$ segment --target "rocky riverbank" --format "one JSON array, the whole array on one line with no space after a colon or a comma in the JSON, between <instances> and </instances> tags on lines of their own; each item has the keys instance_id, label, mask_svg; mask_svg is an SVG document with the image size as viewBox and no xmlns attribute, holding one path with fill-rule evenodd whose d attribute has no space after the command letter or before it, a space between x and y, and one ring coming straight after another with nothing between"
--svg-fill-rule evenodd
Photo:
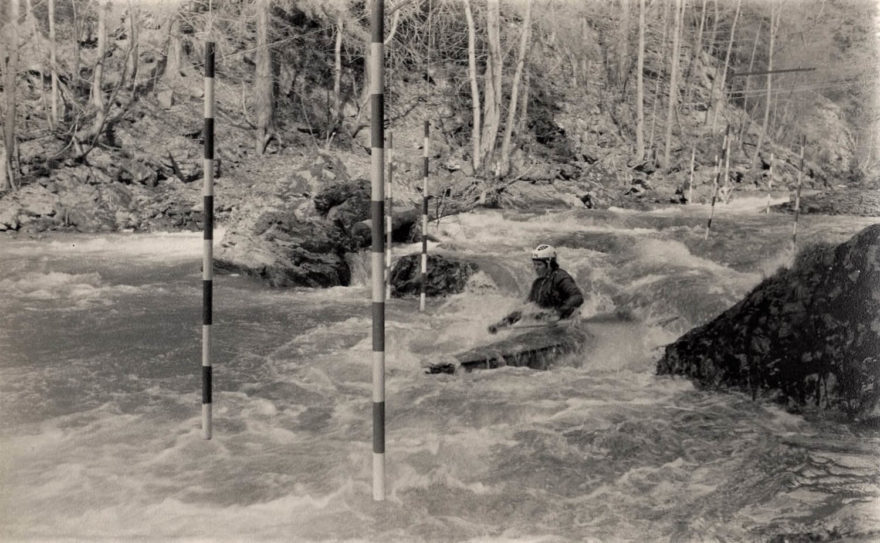
<instances>
[{"instance_id":1,"label":"rocky riverbank","mask_svg":"<svg viewBox=\"0 0 880 543\"><path fill-rule=\"evenodd\" d=\"M880 398L880 228L879 224L868 227L846 242L837 246L814 246L802 251L792 269L783 269L760 284L740 302L709 323L692 330L667 347L664 356L657 364L657 374L685 375L705 387L746 390L754 396L769 396L796 408L812 405L840 410L852 416L875 416Z\"/></svg>"}]
</instances>

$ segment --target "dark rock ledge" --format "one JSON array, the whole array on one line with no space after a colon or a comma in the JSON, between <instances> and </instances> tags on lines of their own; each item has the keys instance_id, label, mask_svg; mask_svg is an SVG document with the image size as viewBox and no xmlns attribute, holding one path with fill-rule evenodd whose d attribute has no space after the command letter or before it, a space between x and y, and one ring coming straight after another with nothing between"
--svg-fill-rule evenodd
<instances>
[{"instance_id":1,"label":"dark rock ledge","mask_svg":"<svg viewBox=\"0 0 880 543\"><path fill-rule=\"evenodd\" d=\"M798 409L811 404L842 411L852 417L875 417L880 397L880 243L880 223L868 227L843 244L813 246L802 251L791 269L784 269L761 283L741 301L708 324L692 330L667 347L664 356L657 364L657 374L686 375L704 387L748 390L755 397L761 392Z\"/></svg>"}]
</instances>

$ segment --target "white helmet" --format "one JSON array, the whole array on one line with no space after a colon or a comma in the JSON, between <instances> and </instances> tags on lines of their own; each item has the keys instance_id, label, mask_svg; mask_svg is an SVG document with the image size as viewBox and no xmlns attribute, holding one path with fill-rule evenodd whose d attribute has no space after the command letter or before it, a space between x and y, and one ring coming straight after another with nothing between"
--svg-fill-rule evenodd
<instances>
[{"instance_id":1,"label":"white helmet","mask_svg":"<svg viewBox=\"0 0 880 543\"><path fill-rule=\"evenodd\" d=\"M532 260L555 260L557 256L556 250L552 246L545 244L541 244L532 251L531 256Z\"/></svg>"}]
</instances>

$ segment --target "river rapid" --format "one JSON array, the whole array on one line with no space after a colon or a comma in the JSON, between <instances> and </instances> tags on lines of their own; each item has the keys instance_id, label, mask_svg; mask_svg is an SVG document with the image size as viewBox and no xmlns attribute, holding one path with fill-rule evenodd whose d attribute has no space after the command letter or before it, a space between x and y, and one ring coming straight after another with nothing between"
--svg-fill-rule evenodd
<instances>
[{"instance_id":1,"label":"river rapid","mask_svg":"<svg viewBox=\"0 0 880 543\"><path fill-rule=\"evenodd\" d=\"M732 305L769 274L790 261L791 216L761 213L764 201L739 200L717 212L709 239L704 239L708 207L692 206L647 212L585 210L541 213L486 211L449 218L432 227L432 250L478 262L481 269L463 294L429 300L426 313L418 312L418 299L390 300L386 309L386 501L372 500L371 333L368 258L354 259L356 285L320 290L271 290L239 276L214 278L214 437L205 441L201 434L201 234L50 235L38 240L21 237L0 239L0 541L182 540L187 541L539 541L767 541L784 537L848 537L857 541L880 540L880 433L843 423L831 414L792 414L763 398L697 389L686 379L654 376L663 346ZM585 292L584 316L626 308L639 320L595 325L596 348L561 360L549 371L509 368L455 375L425 375L424 366L487 340L485 326L521 302L531 281L530 248L548 241ZM875 219L803 215L798 242L844 241ZM396 254L418 251L415 247L395 247Z\"/></svg>"}]
</instances>

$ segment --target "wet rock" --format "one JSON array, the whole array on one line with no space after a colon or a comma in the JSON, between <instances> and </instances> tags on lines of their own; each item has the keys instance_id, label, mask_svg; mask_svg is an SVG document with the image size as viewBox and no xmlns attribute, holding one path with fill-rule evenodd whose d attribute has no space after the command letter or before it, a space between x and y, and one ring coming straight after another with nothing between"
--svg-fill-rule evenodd
<instances>
[{"instance_id":1,"label":"wet rock","mask_svg":"<svg viewBox=\"0 0 880 543\"><path fill-rule=\"evenodd\" d=\"M6 206L0 207L0 231L14 230L18 230L20 226L19 215L21 212L21 207L17 205Z\"/></svg>"},{"instance_id":2,"label":"wet rock","mask_svg":"<svg viewBox=\"0 0 880 543\"><path fill-rule=\"evenodd\" d=\"M126 184L136 183L146 185L152 187L156 186L158 182L158 174L155 168L153 168L142 162L134 160L131 160L124 163L120 171L118 180Z\"/></svg>"},{"instance_id":3,"label":"wet rock","mask_svg":"<svg viewBox=\"0 0 880 543\"><path fill-rule=\"evenodd\" d=\"M269 211L262 214L248 231L242 230L241 225L233 231L227 233L222 242L216 257L217 271L236 272L261 279L272 287L290 287L294 286L325 287L350 284L351 274L342 249L346 246L346 241L334 236L334 230L320 223L299 220L290 212Z\"/></svg>"},{"instance_id":4,"label":"wet rock","mask_svg":"<svg viewBox=\"0 0 880 543\"><path fill-rule=\"evenodd\" d=\"M58 197L44 187L37 185L29 185L22 188L15 194L21 208L21 212L26 215L33 217L49 217L55 215L58 201Z\"/></svg>"},{"instance_id":5,"label":"wet rock","mask_svg":"<svg viewBox=\"0 0 880 543\"><path fill-rule=\"evenodd\" d=\"M797 408L810 403L841 410L853 416L869 414L877 408L880 397L880 247L880 225L873 225L863 230L847 242L837 246L816 246L803 251L792 268L780 271L760 284L744 299L710 323L690 331L666 348L665 355L657 364L657 373L685 375L708 387L747 389L754 395L763 390Z\"/></svg>"},{"instance_id":6,"label":"wet rock","mask_svg":"<svg viewBox=\"0 0 880 543\"><path fill-rule=\"evenodd\" d=\"M805 214L849 215L873 217L880 216L880 192L873 190L843 189L845 190L827 191L809 195L802 194L800 202L800 213ZM776 211L794 213L794 198L788 202L771 207Z\"/></svg>"},{"instance_id":7,"label":"wet rock","mask_svg":"<svg viewBox=\"0 0 880 543\"><path fill-rule=\"evenodd\" d=\"M462 292L467 284L469 278L479 270L477 264L440 255L428 254L426 296L435 297ZM393 265L391 272L391 279L392 297L401 297L419 295L421 291L421 254L403 256Z\"/></svg>"},{"instance_id":8,"label":"wet rock","mask_svg":"<svg viewBox=\"0 0 880 543\"><path fill-rule=\"evenodd\" d=\"M328 156L319 156L315 161L297 170L289 181L268 186L267 192L241 206L232 214L227 232L217 253L218 269L237 272L259 278L274 287L304 286L309 287L326 287L351 284L351 270L345 256L371 245L369 182L362 179L351 181L340 162Z\"/></svg>"}]
</instances>

